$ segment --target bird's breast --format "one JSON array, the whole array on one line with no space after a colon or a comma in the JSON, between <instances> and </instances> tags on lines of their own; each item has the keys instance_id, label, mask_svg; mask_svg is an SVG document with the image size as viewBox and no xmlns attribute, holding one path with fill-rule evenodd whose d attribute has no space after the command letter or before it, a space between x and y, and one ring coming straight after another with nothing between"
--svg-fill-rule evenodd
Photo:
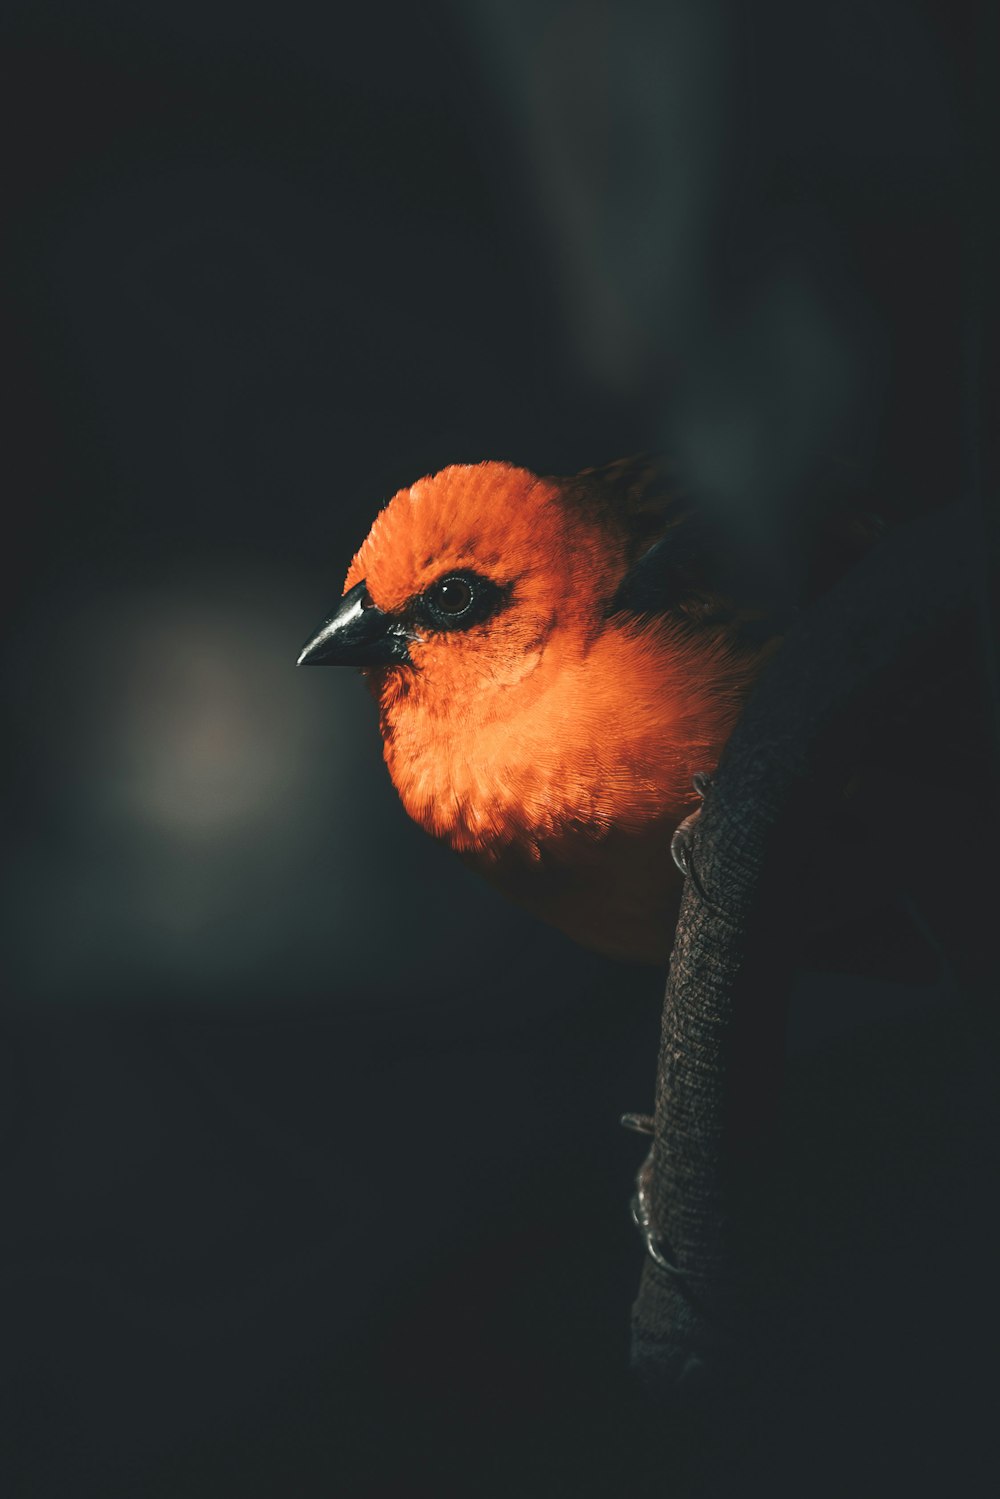
<instances>
[{"instance_id":1,"label":"bird's breast","mask_svg":"<svg viewBox=\"0 0 1000 1499\"><path fill-rule=\"evenodd\" d=\"M670 834L698 800L691 781L695 772L713 770L750 676L731 655L710 641L689 642L651 624L640 622L607 629L591 650L532 680L530 697L513 690L487 701L473 691L445 706L428 696L432 683L394 701L392 715L382 714L386 760L394 783L409 815L513 899L584 944L618 957L658 963L666 958L680 881L670 856Z\"/></svg>"}]
</instances>

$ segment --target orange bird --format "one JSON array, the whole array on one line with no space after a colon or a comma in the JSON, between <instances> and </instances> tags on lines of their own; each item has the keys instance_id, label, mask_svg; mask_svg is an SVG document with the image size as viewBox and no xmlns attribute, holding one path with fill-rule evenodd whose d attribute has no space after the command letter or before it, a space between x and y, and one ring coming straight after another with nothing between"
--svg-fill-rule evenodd
<instances>
[{"instance_id":1,"label":"orange bird","mask_svg":"<svg viewBox=\"0 0 1000 1499\"><path fill-rule=\"evenodd\" d=\"M305 646L299 663L360 666L378 703L386 764L407 813L505 894L588 947L618 958L659 964L668 958L681 881L670 852L672 833L699 803L694 776L711 772L761 665L780 635L783 621L738 601L738 590L720 583L719 546L695 511L673 495L657 464L639 458L563 478L543 478L501 461L452 466L399 491L380 513L348 570L340 607Z\"/></svg>"}]
</instances>

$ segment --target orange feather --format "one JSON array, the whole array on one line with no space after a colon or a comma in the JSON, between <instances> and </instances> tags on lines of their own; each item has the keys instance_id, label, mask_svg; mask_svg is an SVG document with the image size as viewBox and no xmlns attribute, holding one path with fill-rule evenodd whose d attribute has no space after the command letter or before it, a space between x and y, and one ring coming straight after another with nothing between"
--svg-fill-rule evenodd
<instances>
[{"instance_id":1,"label":"orange feather","mask_svg":"<svg viewBox=\"0 0 1000 1499\"><path fill-rule=\"evenodd\" d=\"M505 463L450 467L397 493L380 514L347 573L345 593L363 583L371 603L389 617L400 617L442 577L457 574L485 577L501 591L503 606L468 629L409 628L408 662L368 667L365 675L378 702L388 770L409 815L512 898L583 943L616 957L655 963L667 957L680 879L669 855L670 833L697 802L691 777L712 770L769 645L740 643L737 610L720 612L683 594L663 614L616 609L616 596L639 556L685 518L643 479L640 466L625 464L564 480L542 479Z\"/></svg>"}]
</instances>

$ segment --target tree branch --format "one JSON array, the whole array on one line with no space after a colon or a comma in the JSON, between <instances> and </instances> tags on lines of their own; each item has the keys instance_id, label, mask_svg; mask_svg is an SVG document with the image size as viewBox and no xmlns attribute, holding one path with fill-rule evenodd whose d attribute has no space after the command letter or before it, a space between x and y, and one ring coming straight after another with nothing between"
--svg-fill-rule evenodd
<instances>
[{"instance_id":1,"label":"tree branch","mask_svg":"<svg viewBox=\"0 0 1000 1499\"><path fill-rule=\"evenodd\" d=\"M851 769L888 715L906 705L928 653L972 606L973 581L966 518L961 511L942 511L890 535L802 618L769 663L727 746L695 829L665 996L657 1080L654 1142L645 1178L652 1233L667 1265L648 1258L633 1315L633 1364L639 1372L673 1388L705 1375L722 1376L746 1353L746 1313L754 1294L744 1205L753 1194L753 1171L775 1110L781 1077L785 1003L805 911L803 868L812 841L835 808Z\"/></svg>"}]
</instances>

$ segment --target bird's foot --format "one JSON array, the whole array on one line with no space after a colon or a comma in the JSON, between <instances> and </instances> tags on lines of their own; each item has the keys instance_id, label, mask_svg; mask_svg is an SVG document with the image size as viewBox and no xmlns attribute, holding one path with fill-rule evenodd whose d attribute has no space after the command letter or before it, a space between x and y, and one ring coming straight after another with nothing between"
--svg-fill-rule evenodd
<instances>
[{"instance_id":1,"label":"bird's foot","mask_svg":"<svg viewBox=\"0 0 1000 1499\"><path fill-rule=\"evenodd\" d=\"M671 855L676 866L685 877L691 877L693 872L692 853L694 829L702 810L699 806L676 827L671 840ZM694 775L692 782L694 789L703 801L712 783L712 776L706 772L699 772Z\"/></svg>"},{"instance_id":2,"label":"bird's foot","mask_svg":"<svg viewBox=\"0 0 1000 1499\"><path fill-rule=\"evenodd\" d=\"M659 1245L653 1226L651 1195L654 1150L652 1145L637 1174L635 1193L631 1202L631 1210L633 1221L638 1229L648 1253L665 1268L671 1268ZM647 1136L653 1136L655 1129L654 1115L630 1112L622 1115L620 1121L623 1127Z\"/></svg>"},{"instance_id":3,"label":"bird's foot","mask_svg":"<svg viewBox=\"0 0 1000 1499\"><path fill-rule=\"evenodd\" d=\"M684 1273L677 1264L672 1250L664 1238L657 1233L654 1221L652 1202L652 1189L654 1165L654 1150L652 1146L637 1174L635 1181L635 1192L631 1202L631 1215L647 1253L661 1269L678 1279L684 1280Z\"/></svg>"}]
</instances>

